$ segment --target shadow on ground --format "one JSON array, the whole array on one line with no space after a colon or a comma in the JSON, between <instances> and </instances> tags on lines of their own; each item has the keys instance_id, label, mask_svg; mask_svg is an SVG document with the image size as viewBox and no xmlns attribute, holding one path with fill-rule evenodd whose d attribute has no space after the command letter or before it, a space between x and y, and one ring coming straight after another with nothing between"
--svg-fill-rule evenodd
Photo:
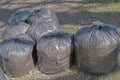
<instances>
[{"instance_id":1,"label":"shadow on ground","mask_svg":"<svg viewBox=\"0 0 120 80\"><path fill-rule=\"evenodd\" d=\"M0 8L0 14L1 12L0 17L0 21L6 23L8 23L8 21L12 14L16 12L13 10Z\"/></svg>"},{"instance_id":2,"label":"shadow on ground","mask_svg":"<svg viewBox=\"0 0 120 80\"><path fill-rule=\"evenodd\" d=\"M101 12L97 13L93 12L85 11L72 12L72 13L68 11L64 12L58 12L57 15L61 24L63 25L68 24L76 25L85 24L91 24L93 20L94 21L99 20L105 23L112 24L119 27L120 25L120 13L118 12Z\"/></svg>"},{"instance_id":3,"label":"shadow on ground","mask_svg":"<svg viewBox=\"0 0 120 80\"><path fill-rule=\"evenodd\" d=\"M120 27L120 13L118 12L100 12L98 13L86 11L79 11L79 10L76 12L67 11L61 12L56 12L57 15L61 25L69 24L72 25L76 25L87 24L91 24L93 20L94 21L99 20L105 23L112 24L116 26ZM16 10L6 9L1 8L0 11L1 15L0 16L0 21L3 22L7 23L11 15L17 11L17 8Z\"/></svg>"}]
</instances>

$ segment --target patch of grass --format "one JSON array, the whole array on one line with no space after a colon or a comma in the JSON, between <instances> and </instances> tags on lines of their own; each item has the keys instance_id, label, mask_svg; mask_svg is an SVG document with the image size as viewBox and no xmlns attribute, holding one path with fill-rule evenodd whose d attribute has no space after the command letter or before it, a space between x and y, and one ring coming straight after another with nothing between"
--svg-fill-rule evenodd
<instances>
[{"instance_id":1,"label":"patch of grass","mask_svg":"<svg viewBox=\"0 0 120 80\"><path fill-rule=\"evenodd\" d=\"M120 12L120 2L115 3L105 4L102 4L98 6L94 7L90 9L88 9L88 11L95 12L106 12L104 11L111 12Z\"/></svg>"},{"instance_id":2,"label":"patch of grass","mask_svg":"<svg viewBox=\"0 0 120 80\"><path fill-rule=\"evenodd\" d=\"M76 32L80 29L80 25L63 25L62 24L61 29L65 29L74 34L76 34Z\"/></svg>"},{"instance_id":3,"label":"patch of grass","mask_svg":"<svg viewBox=\"0 0 120 80\"><path fill-rule=\"evenodd\" d=\"M120 35L120 28L118 28L117 30L118 32L119 37Z\"/></svg>"},{"instance_id":4,"label":"patch of grass","mask_svg":"<svg viewBox=\"0 0 120 80\"><path fill-rule=\"evenodd\" d=\"M96 80L119 80L120 76L119 78L120 74L119 72L112 72L105 75L99 76L98 76L94 79Z\"/></svg>"},{"instance_id":5,"label":"patch of grass","mask_svg":"<svg viewBox=\"0 0 120 80\"><path fill-rule=\"evenodd\" d=\"M78 71L78 69L76 65L75 65L70 68L72 69L67 69L66 72L68 75L73 75L77 73Z\"/></svg>"}]
</instances>

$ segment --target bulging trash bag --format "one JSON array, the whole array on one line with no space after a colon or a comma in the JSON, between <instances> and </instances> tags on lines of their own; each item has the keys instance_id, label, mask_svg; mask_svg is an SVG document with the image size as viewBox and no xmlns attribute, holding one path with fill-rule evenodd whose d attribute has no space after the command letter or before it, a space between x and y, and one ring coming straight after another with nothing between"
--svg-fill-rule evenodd
<instances>
[{"instance_id":1,"label":"bulging trash bag","mask_svg":"<svg viewBox=\"0 0 120 80\"><path fill-rule=\"evenodd\" d=\"M45 21L47 22L43 22L31 25L31 26L26 33L28 35L34 40L36 41L40 39L41 36L49 32L51 32L57 29L57 28L53 23L49 22Z\"/></svg>"},{"instance_id":2,"label":"bulging trash bag","mask_svg":"<svg viewBox=\"0 0 120 80\"><path fill-rule=\"evenodd\" d=\"M3 39L7 39L8 38L16 35L21 33L25 33L28 29L28 28L31 26L23 22L19 22L19 23L12 25L7 25L3 33L2 32L2 37Z\"/></svg>"},{"instance_id":3,"label":"bulging trash bag","mask_svg":"<svg viewBox=\"0 0 120 80\"><path fill-rule=\"evenodd\" d=\"M75 40L75 44L76 54L75 52L76 57L77 65L82 69L88 72L95 74L103 74L109 72L114 69L117 65L118 61L118 34L115 26L107 24L104 24L98 21L93 22L93 25L90 25L90 27L85 27L81 29L76 33Z\"/></svg>"},{"instance_id":4,"label":"bulging trash bag","mask_svg":"<svg viewBox=\"0 0 120 80\"><path fill-rule=\"evenodd\" d=\"M24 34L21 34L17 35L8 39L7 39L0 43L0 54L2 58L3 62L4 69L7 75L11 77L20 77L25 75L29 73L28 72L34 68L34 63L32 54L33 56L34 52L33 51L35 42L28 36Z\"/></svg>"},{"instance_id":5,"label":"bulging trash bag","mask_svg":"<svg viewBox=\"0 0 120 80\"><path fill-rule=\"evenodd\" d=\"M6 80L6 78L4 74L2 69L0 67L0 80Z\"/></svg>"},{"instance_id":6,"label":"bulging trash bag","mask_svg":"<svg viewBox=\"0 0 120 80\"><path fill-rule=\"evenodd\" d=\"M27 17L32 13L28 11L20 11L12 15L10 19L9 20L9 24L15 24L22 21L25 22L26 22Z\"/></svg>"},{"instance_id":7,"label":"bulging trash bag","mask_svg":"<svg viewBox=\"0 0 120 80\"><path fill-rule=\"evenodd\" d=\"M37 49L38 63L40 71L46 74L52 74L59 73L64 71L70 67L70 57L72 50L71 52L72 46L72 40L73 36L68 32L65 30L56 30L56 31L48 33L42 36L40 40L37 43Z\"/></svg>"},{"instance_id":8,"label":"bulging trash bag","mask_svg":"<svg viewBox=\"0 0 120 80\"><path fill-rule=\"evenodd\" d=\"M47 8L43 8L38 10L32 11L34 12L30 14L32 15L28 16L27 21L29 24L37 23L45 21L48 21L53 22L57 27L59 24L59 22L57 17L55 13L51 10Z\"/></svg>"}]
</instances>

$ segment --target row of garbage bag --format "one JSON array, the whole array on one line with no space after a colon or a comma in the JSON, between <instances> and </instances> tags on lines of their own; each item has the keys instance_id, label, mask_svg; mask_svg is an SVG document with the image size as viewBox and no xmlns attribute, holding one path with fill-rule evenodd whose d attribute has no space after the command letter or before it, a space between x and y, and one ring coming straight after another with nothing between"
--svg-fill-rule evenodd
<instances>
[{"instance_id":1,"label":"row of garbage bag","mask_svg":"<svg viewBox=\"0 0 120 80\"><path fill-rule=\"evenodd\" d=\"M48 74L53 74L63 72L67 69L69 69L74 62L80 69L81 69L93 74L104 74L109 72L117 67L118 63L119 43L117 30L115 26L107 24L103 24L103 23L98 21L94 22L90 25L78 30L75 35L74 35L66 30L59 29L59 22L55 13L51 10L46 8L41 8L43 9L36 10L32 12L24 11L17 12L16 14L13 14L9 21L9 23L4 31L2 35L3 40L0 44L0 53L2 60L3 64L3 68L6 74L11 77L18 77L26 75L29 71L33 69L37 66L39 70L43 73Z\"/></svg>"}]
</instances>

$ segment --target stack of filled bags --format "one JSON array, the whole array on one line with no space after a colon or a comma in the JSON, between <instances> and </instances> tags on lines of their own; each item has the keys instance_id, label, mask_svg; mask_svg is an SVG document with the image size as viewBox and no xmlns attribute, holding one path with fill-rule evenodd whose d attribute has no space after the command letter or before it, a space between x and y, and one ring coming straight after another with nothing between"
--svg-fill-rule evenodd
<instances>
[{"instance_id":1,"label":"stack of filled bags","mask_svg":"<svg viewBox=\"0 0 120 80\"><path fill-rule=\"evenodd\" d=\"M58 73L63 72L70 68L70 65L75 58L75 62L79 68L91 73L96 74L102 74L107 73L114 69L117 67L118 61L118 35L116 27L112 25L107 24L103 24L102 22L97 21L90 25L81 29L73 36L73 34L65 30L59 29L59 22L55 13L51 10L46 8L41 8L43 9L33 11L33 12L24 11L16 12L18 13L12 15L7 26L2 35L3 40L0 44L0 55L2 59L3 64L3 68L6 74L11 77L20 77L25 75L29 73L29 71L33 69L37 66L42 73L49 74L54 74ZM3 76L1 80L4 80L4 75L1 76Z\"/></svg>"},{"instance_id":2,"label":"stack of filled bags","mask_svg":"<svg viewBox=\"0 0 120 80\"><path fill-rule=\"evenodd\" d=\"M9 76L12 77L20 77L25 75L29 73L29 71L33 69L37 66L41 72L48 74L50 74L59 73L64 71L70 67L69 62L70 64L70 58L72 45L72 41L73 37L72 34L65 30L59 30L59 22L55 13L51 10L46 8L41 8L43 9L33 11L33 12L24 11L20 11L15 14L12 15L7 26L2 35L3 40L0 44L0 54L2 57L3 64L5 73Z\"/></svg>"}]
</instances>

